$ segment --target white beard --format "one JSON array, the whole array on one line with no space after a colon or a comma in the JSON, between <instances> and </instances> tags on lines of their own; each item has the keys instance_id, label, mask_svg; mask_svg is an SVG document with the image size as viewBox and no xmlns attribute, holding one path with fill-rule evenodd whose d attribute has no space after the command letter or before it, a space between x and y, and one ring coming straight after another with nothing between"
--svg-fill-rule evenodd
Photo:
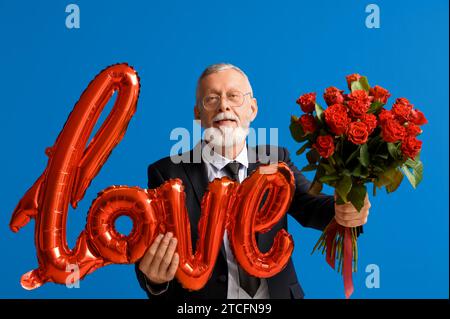
<instances>
[{"instance_id":1,"label":"white beard","mask_svg":"<svg viewBox=\"0 0 450 319\"><path fill-rule=\"evenodd\" d=\"M212 127L205 129L204 134L204 139L213 146L222 148L223 147L229 148L235 145L238 145L244 142L246 138L249 133L249 127L241 127L239 126L235 128L233 127L222 126L218 128Z\"/></svg>"}]
</instances>

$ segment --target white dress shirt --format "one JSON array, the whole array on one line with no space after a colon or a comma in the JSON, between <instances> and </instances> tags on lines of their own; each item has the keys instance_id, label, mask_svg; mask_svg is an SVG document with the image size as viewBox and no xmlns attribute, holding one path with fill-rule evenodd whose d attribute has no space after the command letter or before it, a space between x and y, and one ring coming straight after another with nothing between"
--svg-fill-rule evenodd
<instances>
[{"instance_id":1,"label":"white dress shirt","mask_svg":"<svg viewBox=\"0 0 450 319\"><path fill-rule=\"evenodd\" d=\"M261 279L259 288L253 298L240 286L239 279L239 273L236 261L229 244L227 233L225 230L223 241L227 259L228 271L228 282L227 299L269 299L270 297L266 279ZM202 144L202 158L205 163L207 169L208 179L210 182L216 178L220 178L227 175L224 169L229 162L236 161L241 164L238 174L240 183L247 177L248 162L247 148L246 144L243 149L235 159L233 160L226 158L215 152L205 143Z\"/></svg>"}]
</instances>

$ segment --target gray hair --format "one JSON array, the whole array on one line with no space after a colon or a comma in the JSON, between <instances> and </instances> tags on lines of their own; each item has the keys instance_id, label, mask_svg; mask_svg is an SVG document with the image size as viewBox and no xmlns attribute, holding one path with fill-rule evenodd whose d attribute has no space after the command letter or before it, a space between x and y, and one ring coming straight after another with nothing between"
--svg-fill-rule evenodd
<instances>
[{"instance_id":1,"label":"gray hair","mask_svg":"<svg viewBox=\"0 0 450 319\"><path fill-rule=\"evenodd\" d=\"M248 82L250 87L250 90L253 97L253 92L247 74L238 67L232 64L228 63L218 63L207 66L200 76L197 82L196 93L196 99L198 103L199 93L200 82L204 79L204 78L213 73L216 73L225 70L232 69L237 71L243 75Z\"/></svg>"}]
</instances>

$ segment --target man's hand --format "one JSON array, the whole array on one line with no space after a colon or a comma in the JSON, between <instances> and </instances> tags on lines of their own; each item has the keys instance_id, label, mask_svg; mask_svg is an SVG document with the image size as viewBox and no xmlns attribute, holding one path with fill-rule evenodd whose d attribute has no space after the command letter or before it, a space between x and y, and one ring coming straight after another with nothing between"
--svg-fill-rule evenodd
<instances>
[{"instance_id":1,"label":"man's hand","mask_svg":"<svg viewBox=\"0 0 450 319\"><path fill-rule=\"evenodd\" d=\"M177 244L177 239L173 237L173 233L169 232L165 235L159 234L147 251L139 264L140 271L144 273L148 279L150 283L157 284L162 284L172 280L173 279L179 264L179 255L175 251Z\"/></svg>"},{"instance_id":2,"label":"man's hand","mask_svg":"<svg viewBox=\"0 0 450 319\"><path fill-rule=\"evenodd\" d=\"M359 213L350 201L345 204L339 205L335 204L335 219L337 223L345 227L355 227L363 225L367 223L369 213L369 209L371 206L367 193L364 201L364 205Z\"/></svg>"}]
</instances>

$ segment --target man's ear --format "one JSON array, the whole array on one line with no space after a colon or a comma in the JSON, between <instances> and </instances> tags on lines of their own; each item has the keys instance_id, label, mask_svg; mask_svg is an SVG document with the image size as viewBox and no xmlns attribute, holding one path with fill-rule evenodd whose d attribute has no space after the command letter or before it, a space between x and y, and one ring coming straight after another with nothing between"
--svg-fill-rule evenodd
<instances>
[{"instance_id":1,"label":"man's ear","mask_svg":"<svg viewBox=\"0 0 450 319\"><path fill-rule=\"evenodd\" d=\"M200 111L197 105L194 105L194 119L196 120L200 120Z\"/></svg>"},{"instance_id":2,"label":"man's ear","mask_svg":"<svg viewBox=\"0 0 450 319\"><path fill-rule=\"evenodd\" d=\"M251 107L250 121L253 122L254 119L256 118L258 111L257 99L256 98L252 98Z\"/></svg>"}]
</instances>

